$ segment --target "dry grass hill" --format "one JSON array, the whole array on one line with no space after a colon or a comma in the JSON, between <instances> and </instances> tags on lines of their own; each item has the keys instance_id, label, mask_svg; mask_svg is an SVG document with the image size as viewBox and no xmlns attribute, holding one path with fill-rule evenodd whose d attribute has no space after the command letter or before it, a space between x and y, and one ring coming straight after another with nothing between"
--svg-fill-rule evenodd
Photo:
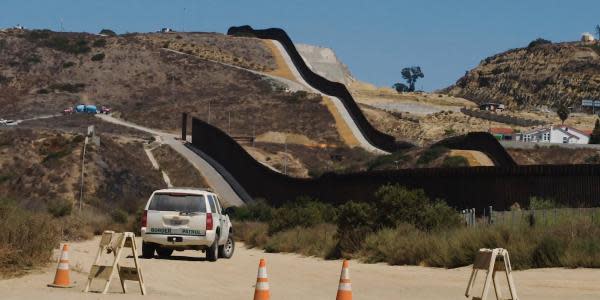
<instances>
[{"instance_id":1,"label":"dry grass hill","mask_svg":"<svg viewBox=\"0 0 600 300\"><path fill-rule=\"evenodd\" d=\"M525 48L510 50L484 59L479 65L457 81L455 85L449 87L442 92L453 96L462 97L478 102L495 101L507 104L510 107L526 107L543 106L552 107L562 103L569 105L579 105L582 99L600 99L600 44L594 43L571 42L554 44L543 43L533 44Z\"/></svg>"}]
</instances>

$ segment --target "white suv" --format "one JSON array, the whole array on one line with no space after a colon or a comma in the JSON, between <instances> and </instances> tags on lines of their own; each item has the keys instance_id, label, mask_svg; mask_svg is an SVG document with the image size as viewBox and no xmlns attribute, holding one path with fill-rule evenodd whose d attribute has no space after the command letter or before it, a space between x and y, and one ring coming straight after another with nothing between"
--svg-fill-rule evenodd
<instances>
[{"instance_id":1,"label":"white suv","mask_svg":"<svg viewBox=\"0 0 600 300\"><path fill-rule=\"evenodd\" d=\"M181 188L155 190L148 201L143 212L141 233L142 239L142 257L147 258L153 258L155 252L162 258L170 256L174 250L180 251L187 250L198 250L205 251L207 260L216 261L218 257L225 258L232 257L235 247L233 237L232 225L229 218L224 212L217 195L207 189Z\"/></svg>"}]
</instances>

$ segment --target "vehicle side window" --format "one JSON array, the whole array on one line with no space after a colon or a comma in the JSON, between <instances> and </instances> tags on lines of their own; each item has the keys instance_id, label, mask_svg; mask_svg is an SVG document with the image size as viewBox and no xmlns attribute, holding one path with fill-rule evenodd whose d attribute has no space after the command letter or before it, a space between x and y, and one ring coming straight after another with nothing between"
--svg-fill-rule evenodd
<instances>
[{"instance_id":1,"label":"vehicle side window","mask_svg":"<svg viewBox=\"0 0 600 300\"><path fill-rule=\"evenodd\" d=\"M212 195L208 195L208 200L211 210L212 213L216 213L217 212L216 207L214 201L214 199Z\"/></svg>"},{"instance_id":2,"label":"vehicle side window","mask_svg":"<svg viewBox=\"0 0 600 300\"><path fill-rule=\"evenodd\" d=\"M222 207L219 199L216 195L214 196L216 207L217 205L218 213L221 214L222 214Z\"/></svg>"}]
</instances>

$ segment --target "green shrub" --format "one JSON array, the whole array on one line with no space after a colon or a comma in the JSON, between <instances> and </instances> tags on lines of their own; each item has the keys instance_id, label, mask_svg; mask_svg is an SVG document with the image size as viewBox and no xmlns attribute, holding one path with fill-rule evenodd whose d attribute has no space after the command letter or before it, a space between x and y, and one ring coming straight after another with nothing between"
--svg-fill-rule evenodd
<instances>
[{"instance_id":1,"label":"green shrub","mask_svg":"<svg viewBox=\"0 0 600 300\"><path fill-rule=\"evenodd\" d=\"M461 156L449 156L444 159L444 160L442 164L443 167L468 167L469 165L468 161L465 157Z\"/></svg>"},{"instance_id":2,"label":"green shrub","mask_svg":"<svg viewBox=\"0 0 600 300\"><path fill-rule=\"evenodd\" d=\"M338 253L332 257L347 256L359 250L362 246L362 244L367 235L373 231L375 222L374 218L375 212L374 208L370 204L363 202L359 202L349 201L338 208L337 227L337 237L339 242L337 247Z\"/></svg>"},{"instance_id":3,"label":"green shrub","mask_svg":"<svg viewBox=\"0 0 600 300\"><path fill-rule=\"evenodd\" d=\"M296 227L302 227L307 228L322 223L335 222L336 216L336 210L332 205L323 203L306 197L300 197L295 201L286 203L281 207L274 210L272 219L269 223L269 233L271 234L288 229Z\"/></svg>"},{"instance_id":4,"label":"green shrub","mask_svg":"<svg viewBox=\"0 0 600 300\"><path fill-rule=\"evenodd\" d=\"M107 29L103 29L98 33L100 34L109 36L113 37L118 35L113 31L114 30Z\"/></svg>"},{"instance_id":5,"label":"green shrub","mask_svg":"<svg viewBox=\"0 0 600 300\"><path fill-rule=\"evenodd\" d=\"M69 201L64 199L56 199L48 204L47 211L53 216L57 218L67 216L71 214L73 206L72 202Z\"/></svg>"},{"instance_id":6,"label":"green shrub","mask_svg":"<svg viewBox=\"0 0 600 300\"><path fill-rule=\"evenodd\" d=\"M81 54L89 52L92 49L87 45L87 41L83 38L73 39L58 35L54 35L46 40L42 45L56 50L72 54Z\"/></svg>"},{"instance_id":7,"label":"green shrub","mask_svg":"<svg viewBox=\"0 0 600 300\"><path fill-rule=\"evenodd\" d=\"M552 236L547 235L541 240L535 249L532 256L532 260L533 266L539 268L559 266L561 257L564 255L566 246L558 237Z\"/></svg>"},{"instance_id":8,"label":"green shrub","mask_svg":"<svg viewBox=\"0 0 600 300\"><path fill-rule=\"evenodd\" d=\"M85 138L85 136L80 134L78 134L71 139L70 143L76 145L80 143L84 142Z\"/></svg>"},{"instance_id":9,"label":"green shrub","mask_svg":"<svg viewBox=\"0 0 600 300\"><path fill-rule=\"evenodd\" d=\"M529 49L543 45L553 44L552 43L550 40L548 40L541 38L537 38L537 39L531 42L530 43L528 46Z\"/></svg>"},{"instance_id":10,"label":"green shrub","mask_svg":"<svg viewBox=\"0 0 600 300\"><path fill-rule=\"evenodd\" d=\"M13 175L9 173L5 174L0 174L0 183L2 183L9 180L13 177Z\"/></svg>"},{"instance_id":11,"label":"green shrub","mask_svg":"<svg viewBox=\"0 0 600 300\"><path fill-rule=\"evenodd\" d=\"M47 89L52 90L57 90L65 92L73 93L77 93L83 91L86 85L82 83L56 83L56 84L49 85Z\"/></svg>"},{"instance_id":12,"label":"green shrub","mask_svg":"<svg viewBox=\"0 0 600 300\"><path fill-rule=\"evenodd\" d=\"M447 128L445 129L444 130L444 135L447 136L451 136L456 134L456 130L455 130L452 128Z\"/></svg>"},{"instance_id":13,"label":"green shrub","mask_svg":"<svg viewBox=\"0 0 600 300\"><path fill-rule=\"evenodd\" d=\"M98 39L94 41L92 45L93 47L100 48L105 47L107 43L105 39Z\"/></svg>"},{"instance_id":14,"label":"green shrub","mask_svg":"<svg viewBox=\"0 0 600 300\"><path fill-rule=\"evenodd\" d=\"M42 162L45 163L56 160L60 160L59 159L64 157L67 156L72 153L72 149L69 148L58 151L50 153L45 156Z\"/></svg>"},{"instance_id":15,"label":"green shrub","mask_svg":"<svg viewBox=\"0 0 600 300\"><path fill-rule=\"evenodd\" d=\"M447 203L441 200L434 201L434 203L427 205L426 209L425 214L421 223L421 227L429 231L434 230L443 230L451 228L456 228L463 224L463 221L461 217L454 208L447 205Z\"/></svg>"},{"instance_id":16,"label":"green shrub","mask_svg":"<svg viewBox=\"0 0 600 300\"><path fill-rule=\"evenodd\" d=\"M585 158L584 162L587 164L600 164L600 155L596 154L589 156Z\"/></svg>"},{"instance_id":17,"label":"green shrub","mask_svg":"<svg viewBox=\"0 0 600 300\"><path fill-rule=\"evenodd\" d=\"M418 165L422 165L427 164L440 157L449 151L447 148L443 147L432 147L423 152L418 159L417 162Z\"/></svg>"},{"instance_id":18,"label":"green shrub","mask_svg":"<svg viewBox=\"0 0 600 300\"><path fill-rule=\"evenodd\" d=\"M93 55L91 58L92 61L101 61L105 58L105 54L103 53L100 53Z\"/></svg>"},{"instance_id":19,"label":"green shrub","mask_svg":"<svg viewBox=\"0 0 600 300\"><path fill-rule=\"evenodd\" d=\"M541 210L548 209L561 208L562 206L558 203L556 202L552 199L546 199L539 197L534 197L536 196L529 198L529 209L534 210Z\"/></svg>"},{"instance_id":20,"label":"green shrub","mask_svg":"<svg viewBox=\"0 0 600 300\"><path fill-rule=\"evenodd\" d=\"M386 167L387 166L392 166L395 168L397 163L400 163L404 161L408 158L404 152L395 152L393 153L379 156L369 162L367 166L367 170L370 171Z\"/></svg>"},{"instance_id":21,"label":"green shrub","mask_svg":"<svg viewBox=\"0 0 600 300\"><path fill-rule=\"evenodd\" d=\"M37 64L41 62L41 57L35 54L31 54L25 58L25 63L28 64Z\"/></svg>"},{"instance_id":22,"label":"green shrub","mask_svg":"<svg viewBox=\"0 0 600 300\"><path fill-rule=\"evenodd\" d=\"M71 61L63 63L62 67L66 69L67 68L69 68L75 66L75 63L73 62L69 62Z\"/></svg>"},{"instance_id":23,"label":"green shrub","mask_svg":"<svg viewBox=\"0 0 600 300\"><path fill-rule=\"evenodd\" d=\"M26 39L30 41L43 40L49 38L50 36L51 31L46 29L44 30L36 30L28 31L30 32L26 35Z\"/></svg>"},{"instance_id":24,"label":"green shrub","mask_svg":"<svg viewBox=\"0 0 600 300\"><path fill-rule=\"evenodd\" d=\"M232 220L241 221L249 221L266 222L270 222L272 218L273 212L273 208L267 204L264 199L259 199L255 201L239 207L232 207L228 210L230 210L229 216Z\"/></svg>"},{"instance_id":25,"label":"green shrub","mask_svg":"<svg viewBox=\"0 0 600 300\"><path fill-rule=\"evenodd\" d=\"M120 224L124 224L127 223L128 219L128 214L124 211L120 209L116 209L111 213L111 217L113 221Z\"/></svg>"},{"instance_id":26,"label":"green shrub","mask_svg":"<svg viewBox=\"0 0 600 300\"><path fill-rule=\"evenodd\" d=\"M410 190L397 184L395 185L386 185L379 188L375 194L377 200L375 203L375 218L377 221L376 227L394 227L401 223L407 223L417 225L419 228L425 215L427 207L430 201L423 190Z\"/></svg>"}]
</instances>

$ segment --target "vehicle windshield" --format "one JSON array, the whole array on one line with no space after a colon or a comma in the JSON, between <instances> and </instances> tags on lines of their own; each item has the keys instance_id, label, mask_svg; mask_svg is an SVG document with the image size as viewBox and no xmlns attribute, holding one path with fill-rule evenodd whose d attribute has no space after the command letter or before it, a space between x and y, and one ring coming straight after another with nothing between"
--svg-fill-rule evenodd
<instances>
[{"instance_id":1,"label":"vehicle windshield","mask_svg":"<svg viewBox=\"0 0 600 300\"><path fill-rule=\"evenodd\" d=\"M149 206L148 210L165 211L193 212L206 212L206 203L203 195L175 194L164 194L155 194L152 199Z\"/></svg>"}]
</instances>

